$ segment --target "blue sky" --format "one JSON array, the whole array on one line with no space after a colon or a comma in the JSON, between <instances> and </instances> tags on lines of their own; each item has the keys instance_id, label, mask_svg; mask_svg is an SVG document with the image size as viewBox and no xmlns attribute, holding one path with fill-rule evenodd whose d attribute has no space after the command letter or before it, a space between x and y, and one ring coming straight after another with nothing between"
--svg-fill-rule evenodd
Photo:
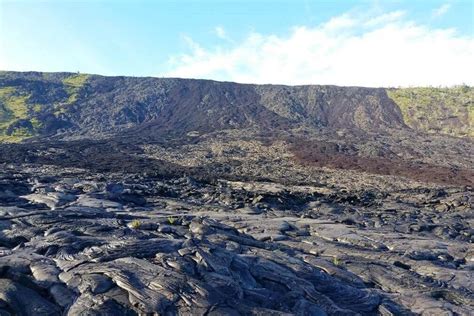
<instances>
[{"instance_id":1,"label":"blue sky","mask_svg":"<svg viewBox=\"0 0 474 316\"><path fill-rule=\"evenodd\" d=\"M296 0L278 1L255 0L229 1L181 1L97 0L93 1L43 0L0 0L0 70L73 71L111 75L158 76L174 76L261 83L365 85L369 86L448 85L464 83L473 84L474 36L474 1L463 0L441 1L300 1Z\"/></svg>"}]
</instances>

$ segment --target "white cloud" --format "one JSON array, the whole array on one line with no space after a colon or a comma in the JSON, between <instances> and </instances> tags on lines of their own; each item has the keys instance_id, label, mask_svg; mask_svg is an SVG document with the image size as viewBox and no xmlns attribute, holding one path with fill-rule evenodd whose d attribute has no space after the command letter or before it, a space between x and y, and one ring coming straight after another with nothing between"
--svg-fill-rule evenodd
<instances>
[{"instance_id":1,"label":"white cloud","mask_svg":"<svg viewBox=\"0 0 474 316\"><path fill-rule=\"evenodd\" d=\"M227 39L227 35L225 29L223 27L219 26L216 26L214 30L216 35L218 35L216 36L222 39Z\"/></svg>"},{"instance_id":2,"label":"white cloud","mask_svg":"<svg viewBox=\"0 0 474 316\"><path fill-rule=\"evenodd\" d=\"M332 30L332 31L341 29L355 26L357 22L356 19L352 17L348 14L343 14L343 15L331 18L328 22L324 24L324 28L329 31Z\"/></svg>"},{"instance_id":3,"label":"white cloud","mask_svg":"<svg viewBox=\"0 0 474 316\"><path fill-rule=\"evenodd\" d=\"M398 20L404 16L405 15L405 11L397 10L399 11L395 11L384 14L368 19L365 23L366 26L375 26L386 23L391 22Z\"/></svg>"},{"instance_id":4,"label":"white cloud","mask_svg":"<svg viewBox=\"0 0 474 316\"><path fill-rule=\"evenodd\" d=\"M436 18L441 16L447 13L451 7L451 4L447 3L446 3L437 8L432 11L432 17Z\"/></svg>"},{"instance_id":5,"label":"white cloud","mask_svg":"<svg viewBox=\"0 0 474 316\"><path fill-rule=\"evenodd\" d=\"M361 17L346 14L332 19L315 27L298 26L293 28L288 36L266 35L252 32L242 42L222 47L207 48L190 40L190 53L173 56L169 64L171 70L163 75L178 77L215 79L251 83L298 84L327 84L373 86L448 85L464 83L473 85L474 37L458 35L454 29L435 29L404 19L404 12L396 11L377 17Z\"/></svg>"}]
</instances>

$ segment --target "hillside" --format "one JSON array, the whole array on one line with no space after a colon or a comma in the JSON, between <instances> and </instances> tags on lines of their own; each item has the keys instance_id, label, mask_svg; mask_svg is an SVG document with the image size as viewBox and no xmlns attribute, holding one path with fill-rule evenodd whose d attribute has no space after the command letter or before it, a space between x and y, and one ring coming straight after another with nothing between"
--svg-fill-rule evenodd
<instances>
[{"instance_id":1,"label":"hillside","mask_svg":"<svg viewBox=\"0 0 474 316\"><path fill-rule=\"evenodd\" d=\"M391 89L362 87L255 85L189 79L113 77L70 73L0 72L0 315L401 315L468 315L473 309L473 234L474 140L472 136L472 87Z\"/></svg>"},{"instance_id":2,"label":"hillside","mask_svg":"<svg viewBox=\"0 0 474 316\"><path fill-rule=\"evenodd\" d=\"M202 80L163 78L109 77L74 73L0 72L0 141L16 142L35 137L45 137L58 139L85 138L103 138L134 128L145 127L155 135L168 131L184 134L192 131L205 132L220 130L252 127L264 130L281 130L305 127L314 130L322 128L330 130L351 129L366 131L380 131L388 129L412 129L422 132L434 132L457 136L472 136L473 112L473 87L441 88L394 89L324 86L315 85L309 86L252 85Z\"/></svg>"},{"instance_id":3,"label":"hillside","mask_svg":"<svg viewBox=\"0 0 474 316\"><path fill-rule=\"evenodd\" d=\"M450 88L419 88L389 89L387 92L389 96L398 105L402 112L405 123L413 129L423 131L430 133L437 133L446 134L454 136L474 136L474 88L466 86L458 86Z\"/></svg>"}]
</instances>

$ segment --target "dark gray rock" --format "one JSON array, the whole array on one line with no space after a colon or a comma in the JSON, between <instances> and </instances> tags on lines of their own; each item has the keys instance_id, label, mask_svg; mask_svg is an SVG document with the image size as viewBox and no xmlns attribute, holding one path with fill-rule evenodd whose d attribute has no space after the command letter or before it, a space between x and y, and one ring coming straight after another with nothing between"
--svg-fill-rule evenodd
<instances>
[{"instance_id":1,"label":"dark gray rock","mask_svg":"<svg viewBox=\"0 0 474 316\"><path fill-rule=\"evenodd\" d=\"M0 279L0 298L8 307L11 310L17 315L25 316L32 315L61 315L60 309L52 303L41 296L34 291L20 284L7 279Z\"/></svg>"}]
</instances>

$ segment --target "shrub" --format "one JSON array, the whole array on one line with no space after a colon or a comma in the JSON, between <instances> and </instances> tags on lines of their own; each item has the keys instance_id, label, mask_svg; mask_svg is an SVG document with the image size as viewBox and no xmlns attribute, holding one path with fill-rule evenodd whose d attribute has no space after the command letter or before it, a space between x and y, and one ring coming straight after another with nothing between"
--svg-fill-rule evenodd
<instances>
[{"instance_id":1,"label":"shrub","mask_svg":"<svg viewBox=\"0 0 474 316\"><path fill-rule=\"evenodd\" d=\"M131 228L135 229L139 229L141 225L141 222L138 220L133 220L130 225Z\"/></svg>"},{"instance_id":2,"label":"shrub","mask_svg":"<svg viewBox=\"0 0 474 316\"><path fill-rule=\"evenodd\" d=\"M176 218L175 218L171 216L169 216L168 219L168 221L170 225L174 225L176 221Z\"/></svg>"}]
</instances>

